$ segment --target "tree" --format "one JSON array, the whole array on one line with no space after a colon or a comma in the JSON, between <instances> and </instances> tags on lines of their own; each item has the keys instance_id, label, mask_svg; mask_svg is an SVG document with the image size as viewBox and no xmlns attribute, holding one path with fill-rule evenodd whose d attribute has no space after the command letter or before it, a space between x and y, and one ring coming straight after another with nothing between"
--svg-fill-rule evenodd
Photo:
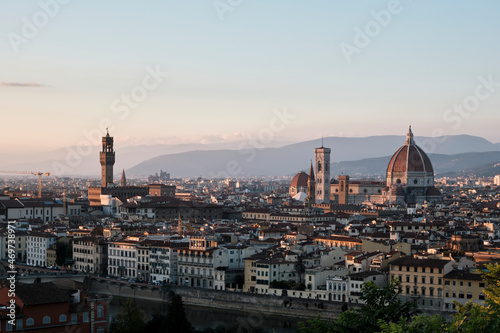
<instances>
[{"instance_id":1,"label":"tree","mask_svg":"<svg viewBox=\"0 0 500 333\"><path fill-rule=\"evenodd\" d=\"M440 333L444 331L446 327L446 323L444 318L439 315L434 315L430 316L424 315L419 316L413 316L410 321L406 318L402 318L396 323L388 323L381 320L378 321L378 324L381 329L380 333Z\"/></svg>"},{"instance_id":2,"label":"tree","mask_svg":"<svg viewBox=\"0 0 500 333\"><path fill-rule=\"evenodd\" d=\"M487 271L483 273L482 277L488 286L483 290L486 296L485 305L481 305L470 301L463 305L455 302L458 312L454 316L454 320L449 324L449 332L500 332L500 264L488 264L486 267Z\"/></svg>"},{"instance_id":3,"label":"tree","mask_svg":"<svg viewBox=\"0 0 500 333\"><path fill-rule=\"evenodd\" d=\"M398 323L402 318L405 319L409 318L416 313L415 305L411 302L402 303L398 298L400 291L400 282L394 279L386 286L380 288L372 281L365 283L362 288L362 294L361 298L365 303L359 308L352 308L340 314L336 321L327 323L322 323L320 317L300 325L301 333L317 332L319 333L342 332L348 333L352 332L369 333L380 331L379 323L384 323L390 326L393 323Z\"/></svg>"},{"instance_id":4,"label":"tree","mask_svg":"<svg viewBox=\"0 0 500 333\"><path fill-rule=\"evenodd\" d=\"M410 319L403 319L396 323L391 323L379 320L379 325L382 333L394 333L398 332L413 333L427 333L450 332L456 333L475 332L479 333L484 332L490 333L495 332L500 332L500 264L488 264L487 271L483 273L482 279L487 283L487 287L483 290L486 295L486 305L482 305L470 301L463 305L457 302L454 303L458 311L453 317L453 319L450 323L446 323L443 317L438 315L426 316L415 316Z\"/></svg>"},{"instance_id":5,"label":"tree","mask_svg":"<svg viewBox=\"0 0 500 333\"><path fill-rule=\"evenodd\" d=\"M165 323L165 332L170 333L189 333L193 331L192 325L188 321L185 313L183 304L181 296L174 294L166 316Z\"/></svg>"},{"instance_id":6,"label":"tree","mask_svg":"<svg viewBox=\"0 0 500 333\"><path fill-rule=\"evenodd\" d=\"M113 321L110 328L110 333L135 333L142 332L146 324L146 316L144 312L136 306L133 305L131 299L128 299L124 306L122 307L120 312L117 316Z\"/></svg>"}]
</instances>

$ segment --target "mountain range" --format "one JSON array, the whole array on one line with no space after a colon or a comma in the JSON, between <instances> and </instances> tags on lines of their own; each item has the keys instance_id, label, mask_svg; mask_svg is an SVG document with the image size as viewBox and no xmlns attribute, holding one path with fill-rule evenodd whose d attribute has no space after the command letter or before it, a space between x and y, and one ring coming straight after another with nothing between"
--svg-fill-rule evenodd
<instances>
[{"instance_id":1,"label":"mountain range","mask_svg":"<svg viewBox=\"0 0 500 333\"><path fill-rule=\"evenodd\" d=\"M332 149L331 158L331 172L332 176L344 173L356 176L383 176L391 156L405 142L405 137L399 136L375 136L377 137L354 138L334 137L324 138L322 143L319 139L287 145L277 148L230 150L196 151L158 156L140 163L127 171L131 175L140 175L149 174L159 169L168 170L174 177L200 176L215 177L292 175L300 171L308 171L310 162L314 157L314 148L323 145ZM446 174L451 175L484 167L488 164L500 163L500 146L479 137L463 135L433 138L425 137L416 137L416 143L428 153L437 174Z\"/></svg>"},{"instance_id":2,"label":"mountain range","mask_svg":"<svg viewBox=\"0 0 500 333\"><path fill-rule=\"evenodd\" d=\"M310 162L314 157L314 149L322 145L331 148L332 176L344 173L354 176L383 176L391 155L405 142L405 136L389 136L355 137L328 137L321 140L313 140L289 144L285 142L274 142L265 146L257 141L236 141L213 144L152 145L116 147L115 177L119 177L122 169L126 169L127 178L143 176L156 173L161 169L170 173L172 177L200 177L267 176L292 175L300 171L308 171ZM429 155L437 175L452 175L473 173L496 174L500 171L495 165L500 163L500 143L493 143L481 137L465 135L435 137L415 137L416 143ZM96 145L89 148L72 146L51 151L28 155L16 154L4 154L0 161L0 170L28 170L50 172L56 175L71 175L98 176L100 172L99 157L100 146Z\"/></svg>"}]
</instances>

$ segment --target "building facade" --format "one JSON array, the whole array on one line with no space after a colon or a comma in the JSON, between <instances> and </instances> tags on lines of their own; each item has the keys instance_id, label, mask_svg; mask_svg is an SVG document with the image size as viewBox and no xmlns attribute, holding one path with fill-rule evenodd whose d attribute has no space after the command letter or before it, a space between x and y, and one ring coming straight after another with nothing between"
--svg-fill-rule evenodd
<instances>
[{"instance_id":1,"label":"building facade","mask_svg":"<svg viewBox=\"0 0 500 333\"><path fill-rule=\"evenodd\" d=\"M26 243L27 247L27 264L31 266L45 266L47 261L47 251L52 245L56 243L56 236L52 234L48 233L32 232L27 232L27 239Z\"/></svg>"},{"instance_id":2,"label":"building facade","mask_svg":"<svg viewBox=\"0 0 500 333\"><path fill-rule=\"evenodd\" d=\"M124 239L117 241L108 241L108 274L112 276L120 278L137 279L137 241Z\"/></svg>"},{"instance_id":3,"label":"building facade","mask_svg":"<svg viewBox=\"0 0 500 333\"><path fill-rule=\"evenodd\" d=\"M186 286L195 287L207 288L211 289L214 288L213 280L214 260L214 252L217 248L217 243L209 238L205 237L191 237L189 243L189 249L179 249L178 254L178 268L179 284Z\"/></svg>"}]
</instances>

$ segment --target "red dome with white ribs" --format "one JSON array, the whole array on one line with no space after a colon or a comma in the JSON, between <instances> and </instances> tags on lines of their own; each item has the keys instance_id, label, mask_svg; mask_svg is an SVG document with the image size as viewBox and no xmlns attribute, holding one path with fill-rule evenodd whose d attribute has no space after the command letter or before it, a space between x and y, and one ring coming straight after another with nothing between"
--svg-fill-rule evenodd
<instances>
[{"instance_id":1,"label":"red dome with white ribs","mask_svg":"<svg viewBox=\"0 0 500 333\"><path fill-rule=\"evenodd\" d=\"M388 173L401 172L419 172L434 173L432 164L426 153L414 143L413 134L410 127L405 144L398 149L389 162L387 170Z\"/></svg>"}]
</instances>

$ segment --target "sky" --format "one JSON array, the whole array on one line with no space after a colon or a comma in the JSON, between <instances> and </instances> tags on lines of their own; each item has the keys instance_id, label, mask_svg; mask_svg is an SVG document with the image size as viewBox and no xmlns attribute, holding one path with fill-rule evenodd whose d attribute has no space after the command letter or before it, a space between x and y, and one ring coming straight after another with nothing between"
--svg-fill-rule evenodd
<instances>
[{"instance_id":1,"label":"sky","mask_svg":"<svg viewBox=\"0 0 500 333\"><path fill-rule=\"evenodd\" d=\"M164 0L138 1L54 0L24 1L0 0L0 95L1 123L0 140L7 143L0 151L42 151L89 142L96 145L108 126L118 145L201 142L206 143L257 138L263 144L317 139L322 136L362 137L376 135L404 135L410 123L416 136L431 136L465 134L481 136L495 143L500 141L498 126L500 118L500 46L498 42L500 1L425 0L401 1L210 0L172 1Z\"/></svg>"}]
</instances>

